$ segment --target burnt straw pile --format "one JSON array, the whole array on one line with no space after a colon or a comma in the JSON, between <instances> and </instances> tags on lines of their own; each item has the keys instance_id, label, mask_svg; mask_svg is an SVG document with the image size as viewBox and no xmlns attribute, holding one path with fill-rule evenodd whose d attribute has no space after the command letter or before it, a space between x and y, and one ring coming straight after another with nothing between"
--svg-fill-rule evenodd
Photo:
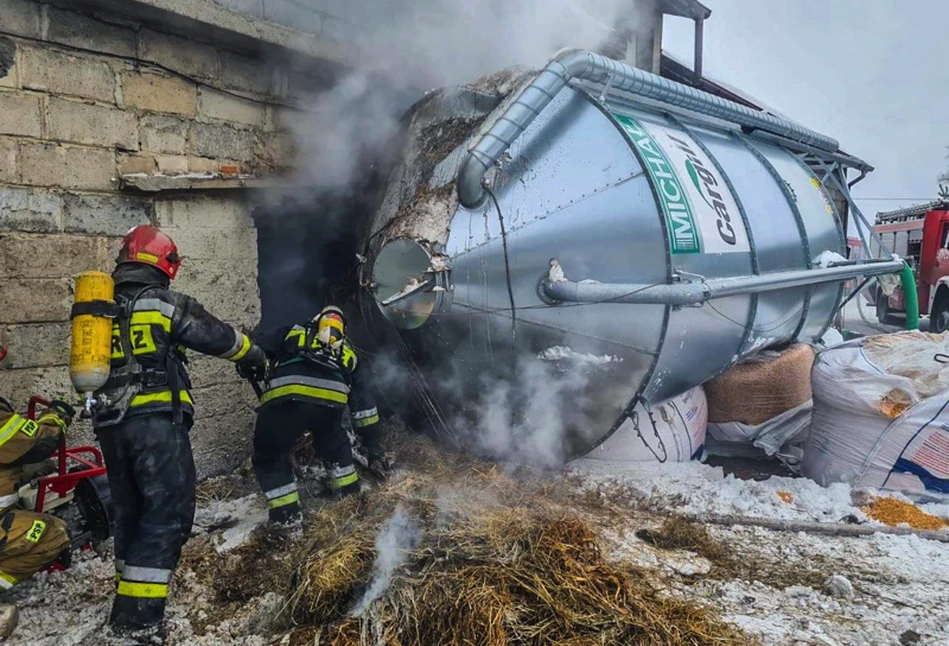
<instances>
[{"instance_id":1,"label":"burnt straw pile","mask_svg":"<svg viewBox=\"0 0 949 646\"><path fill-rule=\"evenodd\" d=\"M274 537L261 530L257 541L263 546L253 558L238 560L243 566L218 570L218 590L241 590L241 596L276 591L285 595L274 643L294 645L424 644L453 646L641 644L646 645L745 645L751 641L704 606L686 601L669 591L655 572L609 561L601 551L593 519L582 517L553 490L464 457L444 456L420 446L404 446L400 452L427 466L360 497L321 507L308 517L305 534L275 550Z\"/></svg>"}]
</instances>

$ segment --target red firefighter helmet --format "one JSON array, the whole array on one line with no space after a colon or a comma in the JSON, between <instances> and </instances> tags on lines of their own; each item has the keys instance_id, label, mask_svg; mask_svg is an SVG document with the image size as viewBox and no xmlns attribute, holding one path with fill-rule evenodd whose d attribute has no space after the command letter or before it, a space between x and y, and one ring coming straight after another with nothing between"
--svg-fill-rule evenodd
<instances>
[{"instance_id":1,"label":"red firefighter helmet","mask_svg":"<svg viewBox=\"0 0 949 646\"><path fill-rule=\"evenodd\" d=\"M181 263L181 259L174 241L159 229L153 226L141 225L133 228L126 235L117 259L117 264L130 263L140 263L154 266L174 280Z\"/></svg>"}]
</instances>

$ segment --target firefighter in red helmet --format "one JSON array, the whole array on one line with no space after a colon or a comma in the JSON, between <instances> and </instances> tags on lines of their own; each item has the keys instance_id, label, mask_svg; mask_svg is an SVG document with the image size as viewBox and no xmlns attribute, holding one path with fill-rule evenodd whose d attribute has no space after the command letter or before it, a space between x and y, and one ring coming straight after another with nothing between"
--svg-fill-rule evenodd
<instances>
[{"instance_id":1,"label":"firefighter in red helmet","mask_svg":"<svg viewBox=\"0 0 949 646\"><path fill-rule=\"evenodd\" d=\"M118 315L114 319L110 378L96 396L93 424L106 461L115 509L115 551L117 591L110 619L111 632L144 639L161 638L168 585L192 526L195 504L196 475L189 435L195 408L182 347L235 362L248 373L264 370L266 356L245 334L208 313L194 298L168 289L182 262L174 241L154 226L137 226L126 235L113 274Z\"/></svg>"}]
</instances>

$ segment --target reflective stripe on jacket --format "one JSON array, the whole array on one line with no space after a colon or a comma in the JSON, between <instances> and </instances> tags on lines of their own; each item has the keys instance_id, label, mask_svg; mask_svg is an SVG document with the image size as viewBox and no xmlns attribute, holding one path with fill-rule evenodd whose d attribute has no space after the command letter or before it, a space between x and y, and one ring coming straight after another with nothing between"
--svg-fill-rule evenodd
<instances>
[{"instance_id":1,"label":"reflective stripe on jacket","mask_svg":"<svg viewBox=\"0 0 949 646\"><path fill-rule=\"evenodd\" d=\"M261 347L275 362L274 370L261 397L261 405L287 401L301 401L339 408L349 405L355 427L365 428L377 423L379 419L374 399L363 383L358 358L348 340L344 340L334 349L325 348L314 336L307 347L307 328L299 324L271 333L261 340Z\"/></svg>"},{"instance_id":2,"label":"reflective stripe on jacket","mask_svg":"<svg viewBox=\"0 0 949 646\"><path fill-rule=\"evenodd\" d=\"M126 416L175 411L176 391L182 415L194 418L194 401L190 392L191 384L183 359L183 350L188 349L236 362L253 361L264 362L263 352L253 344L248 336L210 314L200 303L190 296L172 291L139 268L121 264L114 273L117 297L135 301L128 317L128 347L141 370L140 391L128 404ZM127 374L134 365L125 357L126 345L122 338L123 319L119 317L113 322L112 339L112 373L107 383L100 392L113 402L120 400L130 379ZM96 418L104 424L119 406L100 411Z\"/></svg>"},{"instance_id":3,"label":"reflective stripe on jacket","mask_svg":"<svg viewBox=\"0 0 949 646\"><path fill-rule=\"evenodd\" d=\"M35 421L14 413L0 410L0 511L5 511L17 503L19 499L18 488L24 465L37 463L47 459L57 450L67 424L52 410L45 412Z\"/></svg>"}]
</instances>

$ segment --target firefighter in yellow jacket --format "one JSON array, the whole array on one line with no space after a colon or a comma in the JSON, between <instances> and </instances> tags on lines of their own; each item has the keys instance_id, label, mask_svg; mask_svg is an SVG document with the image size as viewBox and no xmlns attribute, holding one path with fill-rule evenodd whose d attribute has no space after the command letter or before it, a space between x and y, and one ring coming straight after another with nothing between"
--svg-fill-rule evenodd
<instances>
[{"instance_id":1,"label":"firefighter in yellow jacket","mask_svg":"<svg viewBox=\"0 0 949 646\"><path fill-rule=\"evenodd\" d=\"M29 512L16 508L20 480L24 465L39 463L50 457L59 447L62 437L74 417L74 410L66 403L57 401L35 421L15 413L10 403L0 396L0 589L9 589L56 561L62 555L68 555L69 539L65 523L52 515ZM6 351L0 346L0 360Z\"/></svg>"}]
</instances>

